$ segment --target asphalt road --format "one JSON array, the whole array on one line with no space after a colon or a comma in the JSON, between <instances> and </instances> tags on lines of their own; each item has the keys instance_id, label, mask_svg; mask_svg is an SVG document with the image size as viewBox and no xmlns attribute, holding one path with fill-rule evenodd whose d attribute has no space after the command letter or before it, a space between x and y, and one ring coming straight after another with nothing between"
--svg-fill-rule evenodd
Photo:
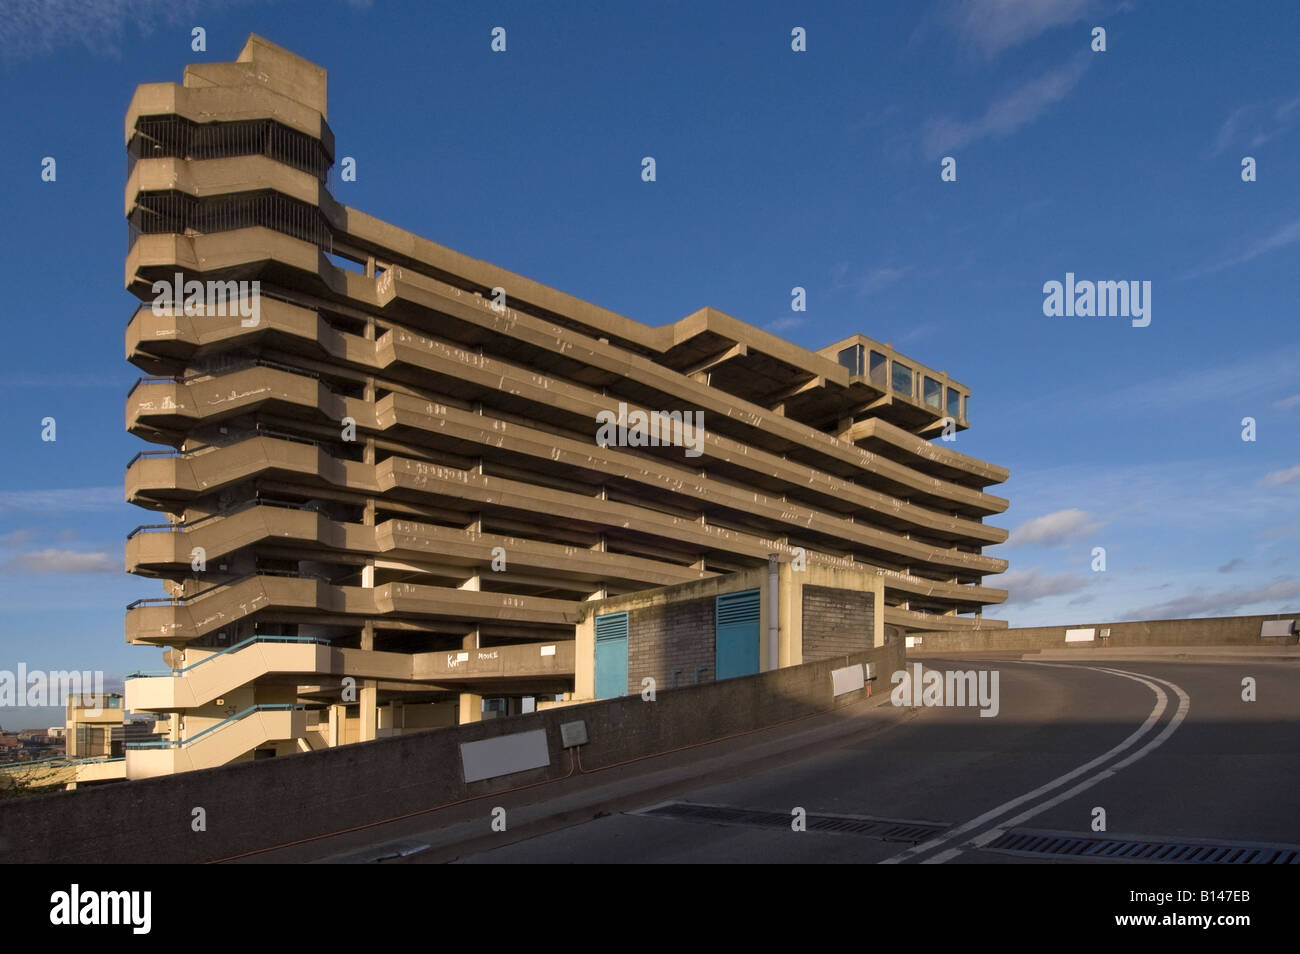
<instances>
[{"instance_id":1,"label":"asphalt road","mask_svg":"<svg viewBox=\"0 0 1300 954\"><path fill-rule=\"evenodd\" d=\"M1289 662L1181 662L1165 660L1044 664L997 658L921 660L936 670L998 671L998 714L983 718L975 706L918 707L904 719L879 709L860 716L863 720L896 717L882 732L850 735L844 743L778 766L756 766L751 774L674 795L670 802L772 813L731 818L727 823L683 817L690 807L626 811L461 858L461 863L618 862L654 863L749 862L1033 863L1090 860L1076 856L1010 852L998 837L1007 832L1065 832L1092 839L1179 841L1212 839L1231 843L1300 844L1300 665ZM1256 680L1256 702L1242 701L1245 677ZM809 830L792 830L797 807L807 812ZM1103 809L1105 831L1093 829Z\"/></svg>"}]
</instances>

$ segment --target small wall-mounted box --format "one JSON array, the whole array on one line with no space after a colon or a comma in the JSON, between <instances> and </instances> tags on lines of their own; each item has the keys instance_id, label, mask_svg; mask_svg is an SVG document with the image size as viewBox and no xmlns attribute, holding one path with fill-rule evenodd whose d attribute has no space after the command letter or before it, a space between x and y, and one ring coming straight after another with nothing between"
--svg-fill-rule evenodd
<instances>
[{"instance_id":1,"label":"small wall-mounted box","mask_svg":"<svg viewBox=\"0 0 1300 954\"><path fill-rule=\"evenodd\" d=\"M570 748L588 744L588 739L585 721L579 720L574 722L562 723L560 727L562 744L562 748Z\"/></svg>"}]
</instances>

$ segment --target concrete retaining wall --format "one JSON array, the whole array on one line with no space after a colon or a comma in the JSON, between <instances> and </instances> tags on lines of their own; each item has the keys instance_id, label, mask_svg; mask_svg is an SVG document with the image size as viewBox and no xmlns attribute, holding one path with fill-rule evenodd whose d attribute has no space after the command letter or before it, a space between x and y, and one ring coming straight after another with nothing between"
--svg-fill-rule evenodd
<instances>
[{"instance_id":1,"label":"concrete retaining wall","mask_svg":"<svg viewBox=\"0 0 1300 954\"><path fill-rule=\"evenodd\" d=\"M148 863L212 860L432 807L474 795L493 793L568 774L570 757L561 747L559 725L585 719L589 740L581 755L584 769L593 769L852 704L865 696L865 688L833 697L831 670L867 660L877 665L876 691L888 690L888 674L903 666L903 648L897 643L860 653L717 683L659 691L655 702L643 702L638 695L418 733L336 748L170 776L0 802L0 862ZM550 766L468 784L463 781L459 744L539 728L546 730ZM206 832L191 829L194 808L206 810ZM428 815L430 827L437 826L437 814Z\"/></svg>"},{"instance_id":2,"label":"concrete retaining wall","mask_svg":"<svg viewBox=\"0 0 1300 954\"><path fill-rule=\"evenodd\" d=\"M976 630L965 632L929 632L912 634L921 637L921 642L912 649L915 654L1004 650L1025 650L1121 647L1247 645L1280 645L1297 643L1297 636L1263 639L1259 636L1263 620L1295 619L1300 622L1300 611L1275 615L1126 622L1103 622L1074 624L1063 626ZM1095 628L1098 638L1090 642L1065 642L1065 630ZM1104 642L1100 636L1103 629L1109 629L1109 638Z\"/></svg>"}]
</instances>

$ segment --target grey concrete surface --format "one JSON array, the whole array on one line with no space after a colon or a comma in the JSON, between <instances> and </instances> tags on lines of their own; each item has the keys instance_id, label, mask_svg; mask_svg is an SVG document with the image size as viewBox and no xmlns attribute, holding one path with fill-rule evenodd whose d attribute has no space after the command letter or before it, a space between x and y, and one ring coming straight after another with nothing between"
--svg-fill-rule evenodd
<instances>
[{"instance_id":1,"label":"grey concrete surface","mask_svg":"<svg viewBox=\"0 0 1300 954\"><path fill-rule=\"evenodd\" d=\"M1037 664L1014 659L928 659L935 669L998 669L1001 710L996 718L981 718L975 708L927 708L864 738L852 737L800 760L684 791L676 800L789 813L797 805L814 812L932 820L960 826L1097 759L1139 729L1155 707L1156 693L1139 682L1100 670L1116 669L1175 684L1188 695L1186 720L1167 732L1179 701L1174 689L1164 685L1166 708L1134 747L1059 787L1005 811L947 845L910 860L962 863L1010 863L1054 860L969 848L972 841L1004 820L1034 808L1084 782L1096 783L1035 814L1023 827L1089 833L1094 807L1105 808L1108 834L1300 843L1300 668L1289 662L1262 659L1245 662L1190 662L1154 658L1141 661ZM756 829L650 817L622 812L461 858L472 863L601 862L881 862L911 846L858 835ZM1256 679L1257 702L1242 702L1242 679ZM1126 766L1115 766L1163 735L1163 741Z\"/></svg>"}]
</instances>

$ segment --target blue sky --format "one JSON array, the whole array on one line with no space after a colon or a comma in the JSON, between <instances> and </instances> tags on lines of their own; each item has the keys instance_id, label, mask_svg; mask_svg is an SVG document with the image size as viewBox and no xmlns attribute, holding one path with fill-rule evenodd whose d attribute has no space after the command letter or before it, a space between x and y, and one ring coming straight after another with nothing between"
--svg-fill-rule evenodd
<instances>
[{"instance_id":1,"label":"blue sky","mask_svg":"<svg viewBox=\"0 0 1300 954\"><path fill-rule=\"evenodd\" d=\"M665 324L708 304L815 349L860 330L970 385L972 426L953 447L1010 468L1010 512L990 521L1014 531L1010 543L989 551L1011 560L1011 602L992 614L1021 625L1268 612L1300 608L1300 347L1296 279L1300 255L1300 4L1047 0L902 3L482 3L13 3L0 20L5 145L0 153L9 228L0 236L10 345L0 356L0 392L14 438L0 472L0 668L103 668L110 676L159 665L158 652L123 643L123 605L161 588L122 572L125 533L157 516L121 503L123 466L145 443L123 431L125 394L138 372L123 359L123 331L134 301L123 289L124 111L137 83L179 80L185 63L231 61L253 31L327 67L338 154L356 157L359 181L335 186L340 201L647 323ZM1043 285L1069 272L1081 279L1151 281L1151 323L1043 315ZM807 313L789 310L794 285L808 289ZM507 28L507 52L489 51L492 27ZM957 182L940 181L941 157L957 159ZM191 27L207 30L207 53L190 50ZM57 181L41 182L42 157L57 158ZM656 158L657 182L641 181L641 157ZM1257 182L1241 181L1242 157L1257 159ZM57 442L42 442L40 420L57 419ZM793 27L807 29L807 52L791 51ZM1107 30L1105 53L1089 49L1095 26ZM1240 439L1245 416L1257 421L1257 441ZM1097 547L1106 547L1106 572L1090 570Z\"/></svg>"}]
</instances>

